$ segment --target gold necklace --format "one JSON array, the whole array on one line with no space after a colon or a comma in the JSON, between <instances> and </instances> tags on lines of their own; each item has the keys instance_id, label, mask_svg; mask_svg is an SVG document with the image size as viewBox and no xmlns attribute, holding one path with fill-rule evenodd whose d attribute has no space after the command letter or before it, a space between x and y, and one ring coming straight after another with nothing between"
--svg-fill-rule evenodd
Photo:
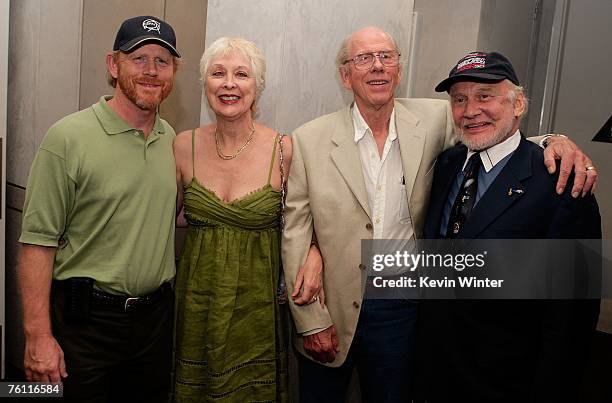
<instances>
[{"instance_id":1,"label":"gold necklace","mask_svg":"<svg viewBox=\"0 0 612 403\"><path fill-rule=\"evenodd\" d=\"M230 160L236 158L250 143L252 141L255 130L254 126L252 126L251 131L245 143L240 147L237 150L233 155L226 155L222 153L219 140L219 136L218 127L215 128L215 139L216 149L218 156L224 160Z\"/></svg>"}]
</instances>

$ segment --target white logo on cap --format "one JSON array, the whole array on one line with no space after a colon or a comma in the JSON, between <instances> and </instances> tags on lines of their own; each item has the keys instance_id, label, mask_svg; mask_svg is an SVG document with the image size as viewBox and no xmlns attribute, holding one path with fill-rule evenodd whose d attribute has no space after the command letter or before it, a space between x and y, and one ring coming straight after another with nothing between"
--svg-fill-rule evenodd
<instances>
[{"instance_id":1,"label":"white logo on cap","mask_svg":"<svg viewBox=\"0 0 612 403\"><path fill-rule=\"evenodd\" d=\"M154 30L158 32L161 36L160 30L161 24L157 21L153 19L148 19L144 21L143 21L142 25L144 29L145 29L149 32L153 31Z\"/></svg>"},{"instance_id":2,"label":"white logo on cap","mask_svg":"<svg viewBox=\"0 0 612 403\"><path fill-rule=\"evenodd\" d=\"M485 63L486 61L484 57L470 57L463 60L459 63L458 63L456 68L457 72L459 72L467 69L471 69L482 68L486 67Z\"/></svg>"}]
</instances>

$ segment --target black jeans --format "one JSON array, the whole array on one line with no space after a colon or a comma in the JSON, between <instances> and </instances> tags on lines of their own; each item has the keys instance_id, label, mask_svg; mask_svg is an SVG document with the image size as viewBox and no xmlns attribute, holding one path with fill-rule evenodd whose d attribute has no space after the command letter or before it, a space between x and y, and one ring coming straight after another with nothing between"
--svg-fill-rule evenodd
<instances>
[{"instance_id":1,"label":"black jeans","mask_svg":"<svg viewBox=\"0 0 612 403\"><path fill-rule=\"evenodd\" d=\"M80 324L66 323L63 296L54 290L52 322L54 335L63 350L68 376L64 381L64 401L81 403L90 402L168 402L172 360L172 341L174 302L174 291L167 291L161 299L150 305L140 306L133 311L125 312L110 310L106 307L93 305L87 322Z\"/></svg>"},{"instance_id":2,"label":"black jeans","mask_svg":"<svg viewBox=\"0 0 612 403\"><path fill-rule=\"evenodd\" d=\"M403 403L410 402L414 360L415 328L417 316L417 304L407 300L364 300L361 310L356 332L346 360L340 367L334 368L325 366L299 355L300 383L300 403L338 403L344 401L353 371L356 366L359 377L362 402L369 403Z\"/></svg>"}]
</instances>

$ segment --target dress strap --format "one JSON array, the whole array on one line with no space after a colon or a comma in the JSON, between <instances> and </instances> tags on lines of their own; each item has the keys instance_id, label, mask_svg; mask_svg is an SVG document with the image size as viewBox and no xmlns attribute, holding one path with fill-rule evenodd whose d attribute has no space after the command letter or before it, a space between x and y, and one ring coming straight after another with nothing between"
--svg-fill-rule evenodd
<instances>
[{"instance_id":1,"label":"dress strap","mask_svg":"<svg viewBox=\"0 0 612 403\"><path fill-rule=\"evenodd\" d=\"M275 137L273 150L272 157L270 163L269 172L268 177L267 184L270 184L273 168L274 163L276 155L276 150L277 144L281 135L280 133L277 133L276 137Z\"/></svg>"},{"instance_id":2,"label":"dress strap","mask_svg":"<svg viewBox=\"0 0 612 403\"><path fill-rule=\"evenodd\" d=\"M195 129L196 131L195 127L192 131L192 179L195 178Z\"/></svg>"}]
</instances>

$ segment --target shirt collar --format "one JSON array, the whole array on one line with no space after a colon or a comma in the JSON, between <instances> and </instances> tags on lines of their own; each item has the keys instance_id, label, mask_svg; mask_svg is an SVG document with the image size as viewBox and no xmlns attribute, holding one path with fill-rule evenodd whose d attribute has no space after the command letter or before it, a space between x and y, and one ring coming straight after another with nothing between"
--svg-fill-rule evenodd
<instances>
[{"instance_id":1,"label":"shirt collar","mask_svg":"<svg viewBox=\"0 0 612 403\"><path fill-rule=\"evenodd\" d=\"M520 132L518 129L514 134L502 142L480 152L480 157L484 168L487 173L504 158L516 150L520 143ZM467 156L462 168L464 169L467 162L472 155L476 153L475 151L468 150Z\"/></svg>"},{"instance_id":2,"label":"shirt collar","mask_svg":"<svg viewBox=\"0 0 612 403\"><path fill-rule=\"evenodd\" d=\"M94 112L105 132L110 135L133 131L135 129L126 123L107 103L113 96L102 96L98 102L92 106ZM164 134L165 130L158 113L156 113L155 122L151 133Z\"/></svg>"},{"instance_id":3,"label":"shirt collar","mask_svg":"<svg viewBox=\"0 0 612 403\"><path fill-rule=\"evenodd\" d=\"M356 103L353 103L352 110L352 118L355 131L354 134L354 140L357 144L365 135L369 131L371 134L371 130L367 124L362 116ZM393 141L397 138L397 134L395 122L395 109L393 109L390 118L389 122L388 135L387 141Z\"/></svg>"}]
</instances>

